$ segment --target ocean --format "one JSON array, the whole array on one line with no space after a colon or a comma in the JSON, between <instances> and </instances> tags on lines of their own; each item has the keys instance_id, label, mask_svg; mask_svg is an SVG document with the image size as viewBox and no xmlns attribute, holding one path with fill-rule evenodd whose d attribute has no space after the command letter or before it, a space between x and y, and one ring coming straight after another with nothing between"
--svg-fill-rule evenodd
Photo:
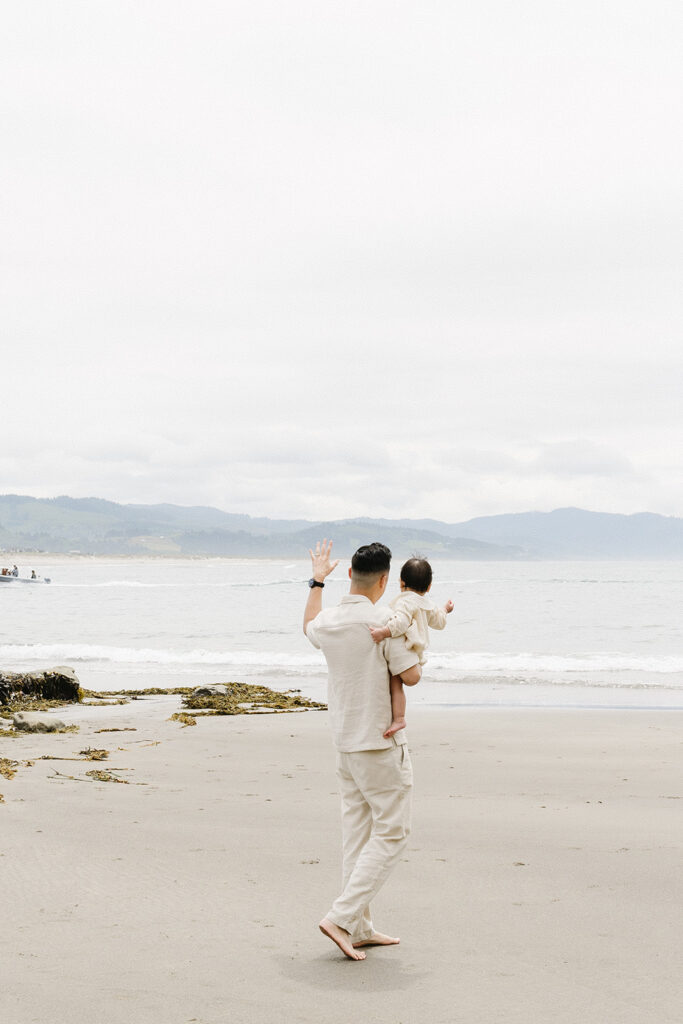
<instances>
[{"instance_id":1,"label":"ocean","mask_svg":"<svg viewBox=\"0 0 683 1024\"><path fill-rule=\"evenodd\" d=\"M308 642L300 629L311 563L276 560L120 558L34 555L20 557L19 570L52 577L51 585L6 584L0 587L0 670L35 671L58 665L72 665L83 686L97 691L193 685L237 680L296 690L316 699L325 700L325 660ZM683 708L683 562L485 562L435 561L432 597L440 603L451 597L456 606L443 633L433 632L422 682L408 693L409 704L581 707ZM340 566L327 583L323 602L336 603L349 587L345 568ZM397 592L398 566L387 590L387 599Z\"/></svg>"}]
</instances>

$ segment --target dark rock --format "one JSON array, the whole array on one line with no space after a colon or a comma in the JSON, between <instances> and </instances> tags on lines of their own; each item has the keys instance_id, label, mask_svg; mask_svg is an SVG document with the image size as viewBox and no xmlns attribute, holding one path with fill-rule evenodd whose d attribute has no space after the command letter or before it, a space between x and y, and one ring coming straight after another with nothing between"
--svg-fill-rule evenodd
<instances>
[{"instance_id":1,"label":"dark rock","mask_svg":"<svg viewBox=\"0 0 683 1024\"><path fill-rule=\"evenodd\" d=\"M64 665L40 672L28 673L0 673L0 705L13 703L20 699L31 700L58 701L76 703L80 701L80 688L78 679L73 669Z\"/></svg>"},{"instance_id":2,"label":"dark rock","mask_svg":"<svg viewBox=\"0 0 683 1024\"><path fill-rule=\"evenodd\" d=\"M228 687L224 684L207 684L193 689L192 697L209 696L228 696Z\"/></svg>"},{"instance_id":3,"label":"dark rock","mask_svg":"<svg viewBox=\"0 0 683 1024\"><path fill-rule=\"evenodd\" d=\"M16 730L25 732L44 733L62 731L67 728L65 723L61 720L50 714L38 712L18 712L13 717L13 723Z\"/></svg>"}]
</instances>

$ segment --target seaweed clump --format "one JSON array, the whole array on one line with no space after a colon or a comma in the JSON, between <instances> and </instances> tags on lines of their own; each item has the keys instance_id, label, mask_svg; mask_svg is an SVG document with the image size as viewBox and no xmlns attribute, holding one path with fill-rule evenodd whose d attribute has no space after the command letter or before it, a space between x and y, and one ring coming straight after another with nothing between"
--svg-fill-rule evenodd
<instances>
[{"instance_id":1,"label":"seaweed clump","mask_svg":"<svg viewBox=\"0 0 683 1024\"><path fill-rule=\"evenodd\" d=\"M81 689L82 696L90 700L102 700L111 701L117 698L122 698L115 703L127 703L129 698L134 700L145 696L188 695L193 692L193 687L183 687L167 688L151 687L146 689L127 690L123 689L111 691L94 691L87 689Z\"/></svg>"},{"instance_id":2,"label":"seaweed clump","mask_svg":"<svg viewBox=\"0 0 683 1024\"><path fill-rule=\"evenodd\" d=\"M20 762L6 758L0 758L0 775L8 781L13 779L16 774L16 770L19 766ZM24 761L22 766L29 767L33 766L34 761ZM4 798L2 794L0 794L0 803L4 803Z\"/></svg>"},{"instance_id":3,"label":"seaweed clump","mask_svg":"<svg viewBox=\"0 0 683 1024\"><path fill-rule=\"evenodd\" d=\"M183 711L173 714L169 720L181 722L184 727L195 724L195 718L201 715L231 715L298 712L308 710L326 710L326 704L305 698L296 690L281 692L265 686L238 682L223 683L227 690L226 694L195 695L195 687L181 687L167 688L153 687L141 690L125 690L98 692L83 690L82 695L88 699L106 700L126 698L134 700L147 696L177 696L182 698Z\"/></svg>"},{"instance_id":4,"label":"seaweed clump","mask_svg":"<svg viewBox=\"0 0 683 1024\"><path fill-rule=\"evenodd\" d=\"M122 784L129 784L128 780L119 778L115 776L110 772L102 770L92 770L85 773L86 775L94 780L102 782L110 782Z\"/></svg>"},{"instance_id":5,"label":"seaweed clump","mask_svg":"<svg viewBox=\"0 0 683 1024\"><path fill-rule=\"evenodd\" d=\"M183 728L191 726L196 726L196 719L192 716L184 712L174 713L169 720L181 722Z\"/></svg>"},{"instance_id":6,"label":"seaweed clump","mask_svg":"<svg viewBox=\"0 0 683 1024\"><path fill-rule=\"evenodd\" d=\"M17 761L5 758L0 758L0 776L4 777L5 779L10 780L16 775L16 768L18 765Z\"/></svg>"},{"instance_id":7,"label":"seaweed clump","mask_svg":"<svg viewBox=\"0 0 683 1024\"><path fill-rule=\"evenodd\" d=\"M96 730L95 731L96 734L107 733L121 732L130 731L137 731L136 727L114 727L110 728L104 728Z\"/></svg>"},{"instance_id":8,"label":"seaweed clump","mask_svg":"<svg viewBox=\"0 0 683 1024\"><path fill-rule=\"evenodd\" d=\"M214 694L206 696L194 696L191 692L183 698L183 705L188 711L208 715L230 715L298 712L308 710L326 710L325 704L302 697L298 691L279 692L260 685L233 682L227 684L227 695Z\"/></svg>"}]
</instances>

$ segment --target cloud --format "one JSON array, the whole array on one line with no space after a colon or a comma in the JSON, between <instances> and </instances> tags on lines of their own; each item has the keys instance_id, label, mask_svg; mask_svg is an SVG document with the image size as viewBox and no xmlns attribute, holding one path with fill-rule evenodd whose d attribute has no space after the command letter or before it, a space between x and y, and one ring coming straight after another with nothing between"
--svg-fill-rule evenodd
<instances>
[{"instance_id":1,"label":"cloud","mask_svg":"<svg viewBox=\"0 0 683 1024\"><path fill-rule=\"evenodd\" d=\"M9 10L4 28L14 47L0 69L0 106L3 116L3 377L0 488L39 494L99 494L116 500L198 502L267 515L417 515L456 519L489 512L580 503L683 513L674 454L680 448L681 256L679 97L683 79L677 44L680 12L630 0L600 10L585 0L567 8L525 0L521 11L500 0L484 5L394 5L385 0L334 7L306 1L294 9L271 0L188 7L173 0L126 8L64 3L56 21L47 2Z\"/></svg>"},{"instance_id":2,"label":"cloud","mask_svg":"<svg viewBox=\"0 0 683 1024\"><path fill-rule=\"evenodd\" d=\"M560 478L593 477L611 478L616 477L622 478L634 475L635 470L630 460L620 453L604 445L585 440L580 439L571 441L543 444L541 450L529 468L527 472L538 472Z\"/></svg>"}]
</instances>

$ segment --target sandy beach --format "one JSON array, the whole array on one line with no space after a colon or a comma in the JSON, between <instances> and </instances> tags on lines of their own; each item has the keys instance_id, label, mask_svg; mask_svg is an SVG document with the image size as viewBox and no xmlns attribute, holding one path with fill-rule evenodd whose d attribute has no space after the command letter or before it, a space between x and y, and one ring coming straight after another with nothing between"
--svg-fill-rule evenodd
<instances>
[{"instance_id":1,"label":"sandy beach","mask_svg":"<svg viewBox=\"0 0 683 1024\"><path fill-rule=\"evenodd\" d=\"M399 947L369 950L366 962L350 963L316 929L339 884L338 801L326 712L205 718L189 729L167 719L180 706L177 697L157 697L111 707L74 706L58 713L80 732L0 739L0 755L20 762L14 779L0 778L0 863L3 877L0 1018L8 1024L263 1024L363 1021L392 1024L636 1024L680 1024L681 790L681 716L678 712L538 709L411 709L408 728L415 772L413 833L407 854L374 905L375 926L402 937ZM109 749L108 761L37 760L44 755L74 759L86 747ZM113 768L128 785L99 782L85 772Z\"/></svg>"}]
</instances>

